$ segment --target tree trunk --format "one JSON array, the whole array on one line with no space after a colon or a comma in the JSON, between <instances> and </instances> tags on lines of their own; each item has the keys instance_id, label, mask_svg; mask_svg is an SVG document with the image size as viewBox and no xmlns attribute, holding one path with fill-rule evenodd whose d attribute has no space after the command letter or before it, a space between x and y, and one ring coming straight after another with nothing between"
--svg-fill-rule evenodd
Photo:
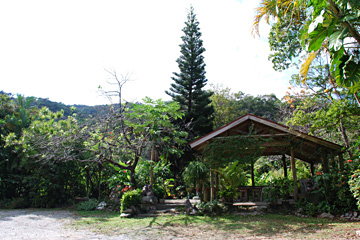
<instances>
[{"instance_id":1,"label":"tree trunk","mask_svg":"<svg viewBox=\"0 0 360 240\"><path fill-rule=\"evenodd\" d=\"M294 200L297 201L298 197L298 189L297 178L296 167L294 153L293 148L291 148L291 165L293 177L294 183Z\"/></svg>"},{"instance_id":2,"label":"tree trunk","mask_svg":"<svg viewBox=\"0 0 360 240\"><path fill-rule=\"evenodd\" d=\"M360 106L360 101L357 95L357 93L354 93L355 98L359 106Z\"/></svg>"},{"instance_id":3,"label":"tree trunk","mask_svg":"<svg viewBox=\"0 0 360 240\"><path fill-rule=\"evenodd\" d=\"M85 169L86 173L86 195L87 199L89 199L90 183L91 178L90 175L90 171L86 165Z\"/></svg>"},{"instance_id":4,"label":"tree trunk","mask_svg":"<svg viewBox=\"0 0 360 240\"><path fill-rule=\"evenodd\" d=\"M101 195L101 183L102 171L103 167L101 163L98 163L98 168L99 166L98 171L98 198L100 201Z\"/></svg>"},{"instance_id":5,"label":"tree trunk","mask_svg":"<svg viewBox=\"0 0 360 240\"><path fill-rule=\"evenodd\" d=\"M130 180L133 186L134 187L136 188L137 187L137 183L135 177L135 168L131 168L130 170L129 168L130 174Z\"/></svg>"},{"instance_id":6,"label":"tree trunk","mask_svg":"<svg viewBox=\"0 0 360 240\"><path fill-rule=\"evenodd\" d=\"M153 139L151 154L151 159L150 174L150 183L153 187L154 183L154 178L153 167L155 159L155 142Z\"/></svg>"},{"instance_id":7,"label":"tree trunk","mask_svg":"<svg viewBox=\"0 0 360 240\"><path fill-rule=\"evenodd\" d=\"M340 123L339 130L343 138L346 148L348 149L350 148L350 144L348 139L345 127L344 127L342 122L340 119ZM347 150L347 152L349 156L350 160L352 158L352 154L350 150Z\"/></svg>"},{"instance_id":8,"label":"tree trunk","mask_svg":"<svg viewBox=\"0 0 360 240\"><path fill-rule=\"evenodd\" d=\"M339 153L338 157L339 159L339 166L340 170L344 170L344 161L342 153Z\"/></svg>"}]
</instances>

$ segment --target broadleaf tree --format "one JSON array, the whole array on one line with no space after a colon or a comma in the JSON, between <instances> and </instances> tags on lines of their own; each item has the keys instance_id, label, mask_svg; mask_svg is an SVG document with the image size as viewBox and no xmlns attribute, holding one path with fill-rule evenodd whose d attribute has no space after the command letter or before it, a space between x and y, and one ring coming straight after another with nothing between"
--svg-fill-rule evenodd
<instances>
[{"instance_id":1,"label":"broadleaf tree","mask_svg":"<svg viewBox=\"0 0 360 240\"><path fill-rule=\"evenodd\" d=\"M283 29L290 29L298 39L301 44L298 48L308 55L301 67L300 74L303 81L306 81L310 67L317 55L321 56L325 54L329 56L331 65L330 69L329 80L346 89L353 95L360 104L357 94L360 89L360 50L360 5L359 1L349 0L312 0L308 1L300 0L280 0L270 1L262 0L256 11L253 31L258 33L259 22L263 17L269 24L288 23ZM293 54L291 50L289 57L293 60L299 54ZM275 20L272 22L268 21L271 17Z\"/></svg>"}]
</instances>

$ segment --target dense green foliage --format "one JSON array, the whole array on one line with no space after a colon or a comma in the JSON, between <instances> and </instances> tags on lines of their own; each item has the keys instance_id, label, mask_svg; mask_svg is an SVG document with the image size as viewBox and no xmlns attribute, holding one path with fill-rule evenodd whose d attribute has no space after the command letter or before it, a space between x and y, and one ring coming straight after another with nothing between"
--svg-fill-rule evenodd
<instances>
[{"instance_id":1,"label":"dense green foliage","mask_svg":"<svg viewBox=\"0 0 360 240\"><path fill-rule=\"evenodd\" d=\"M191 127L195 134L193 137L204 135L212 130L212 123L211 119L213 112L210 97L213 94L204 90L207 80L205 76L205 66L203 54L205 51L198 22L192 6L187 17L186 25L183 29L184 35L182 38L183 42L180 46L182 55L177 60L180 73L173 72L175 76L171 79L175 82L171 84L170 91L166 91L167 94L172 97L173 101L179 102L182 111L185 112L185 124L191 123Z\"/></svg>"},{"instance_id":2,"label":"dense green foliage","mask_svg":"<svg viewBox=\"0 0 360 240\"><path fill-rule=\"evenodd\" d=\"M95 210L98 205L98 203L99 203L97 199L90 199L84 202L79 203L77 206L77 210L84 211L88 211Z\"/></svg>"},{"instance_id":3,"label":"dense green foliage","mask_svg":"<svg viewBox=\"0 0 360 240\"><path fill-rule=\"evenodd\" d=\"M232 202L232 199L237 195L239 186L244 186L246 185L248 181L248 177L244 169L246 165L242 164L239 164L239 162L232 162L227 165L227 166L222 168L216 169L214 171L219 174L219 187L220 185L219 193L219 197L221 197L227 200Z\"/></svg>"},{"instance_id":4,"label":"dense green foliage","mask_svg":"<svg viewBox=\"0 0 360 240\"><path fill-rule=\"evenodd\" d=\"M304 52L307 56L301 67L300 74L301 79L305 82L314 59L318 57L328 57L330 62L328 80L334 87L336 85L344 88L352 94L360 105L357 94L360 88L360 62L359 64L360 35L359 31L360 27L360 5L358 1L340 0L313 0L309 1L297 0L282 0L278 1L261 1L259 6L256 10L254 26L254 30L258 32L259 21L264 18L270 23L269 18L273 17L272 26L272 30L270 36L270 46L273 52L270 56L274 64L275 70L282 70L288 68L290 64L295 62L300 53Z\"/></svg>"},{"instance_id":5,"label":"dense green foliage","mask_svg":"<svg viewBox=\"0 0 360 240\"><path fill-rule=\"evenodd\" d=\"M220 86L212 86L211 92L215 93L211 96L211 104L214 108L214 127L217 128L222 126L248 113L249 113L274 121L279 121L280 115L279 108L280 110L280 101L274 94L264 95L260 95L255 97L241 92L236 93L232 93L229 88L223 88Z\"/></svg>"},{"instance_id":6,"label":"dense green foliage","mask_svg":"<svg viewBox=\"0 0 360 240\"><path fill-rule=\"evenodd\" d=\"M188 165L184 170L182 175L185 183L188 187L190 189L196 187L196 191L199 192L200 184L204 184L207 181L209 173L209 169L203 161L193 161L188 164Z\"/></svg>"},{"instance_id":7,"label":"dense green foliage","mask_svg":"<svg viewBox=\"0 0 360 240\"><path fill-rule=\"evenodd\" d=\"M159 186L165 191L165 182L161 181L169 178L169 164L165 162L167 154L181 154L181 147L186 137L186 133L179 131L172 125L171 121L182 116L178 109L177 103L166 104L160 100L154 101L150 99L146 99L144 104L135 104L130 108L123 112L120 122L112 112L86 121L79 121L76 114L66 117L63 111L54 113L44 106L41 110L31 105L34 98L27 99L20 96L16 101L5 95L1 95L1 101L1 160L0 179L1 191L0 206L9 208L26 207L53 207L71 203L78 197L98 198L102 199L122 185L121 191L127 187L136 185L136 178L143 184L150 180L144 175L149 173L140 170L136 175L137 164L141 162L139 169L149 160L149 149L155 143L157 155L154 174L157 181L163 183Z\"/></svg>"},{"instance_id":8,"label":"dense green foliage","mask_svg":"<svg viewBox=\"0 0 360 240\"><path fill-rule=\"evenodd\" d=\"M136 207L141 203L142 197L142 193L141 189L137 189L135 190L127 191L123 196L121 200L121 212L132 206Z\"/></svg>"},{"instance_id":9,"label":"dense green foliage","mask_svg":"<svg viewBox=\"0 0 360 240\"><path fill-rule=\"evenodd\" d=\"M344 146L345 162L339 156L327 156L330 160L329 171L324 171L320 163L314 166L315 176L311 176L310 166L303 162L296 161L298 180L311 179L315 184L314 193L319 196L318 201L298 203L308 214L313 215L326 211L336 214L354 210L360 201L359 145L360 113L358 93L360 86L359 56L360 36L360 6L357 1L343 0L290 0L268 1L263 0L257 10L256 25L262 17L273 17L269 42L271 51L269 58L277 71L282 71L302 61L300 74L292 76L288 94L280 101L274 94L251 96L242 92L232 93L230 89L216 86L209 91L203 90L207 83L200 28L193 7L189 12L183 31L181 55L177 60L179 72L174 74L170 90L165 92L172 97L172 103L145 98L143 102L93 107L81 106L71 107L44 99L15 97L0 92L0 208L52 207L70 204L80 197L95 198L82 204L83 209L93 209L99 200L110 198L122 199L122 210L141 201L140 189L144 184L152 182L156 197L182 197L195 186L197 191L209 184L209 172L217 174L218 196L231 199L236 195L239 186L250 184L249 177L251 170L255 167L255 174L252 178L256 185L271 186L266 194L269 200L286 199L291 195L293 188L288 159L280 160L279 156L261 157L261 150L248 147L264 144L264 139L247 136L236 136L216 139L206 146L202 160L189 162L194 156L187 146L187 141L203 135L248 113L288 125L292 129L299 130ZM200 205L204 214L217 212L217 202Z\"/></svg>"},{"instance_id":10,"label":"dense green foliage","mask_svg":"<svg viewBox=\"0 0 360 240\"><path fill-rule=\"evenodd\" d=\"M280 107L282 111L282 121L291 127L342 145L347 156L350 160L344 162L353 164L351 168L340 159L330 167L330 173L322 173L322 169L318 168L318 174L314 179L319 186L318 192L324 200L317 205L312 202L311 212L326 211L335 213L354 209L354 200L351 195L350 188L355 198L360 199L357 188L357 174L359 167L355 163L359 157L359 117L360 113L358 93L360 80L359 75L360 24L359 20L360 6L358 1L342 0L313 0L309 1L295 0L280 0L278 1L261 1L255 13L254 30L258 33L259 20L264 19L272 26L269 41L272 53L269 57L273 62L275 70L285 70L300 60L302 64L299 74L292 77L292 86ZM269 21L272 17L273 21Z\"/></svg>"}]
</instances>

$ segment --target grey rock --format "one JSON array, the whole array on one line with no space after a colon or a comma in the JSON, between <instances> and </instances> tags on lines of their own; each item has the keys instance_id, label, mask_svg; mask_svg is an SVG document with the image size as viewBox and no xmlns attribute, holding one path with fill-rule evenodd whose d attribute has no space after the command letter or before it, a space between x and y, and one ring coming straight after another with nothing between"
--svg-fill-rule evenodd
<instances>
[{"instance_id":1,"label":"grey rock","mask_svg":"<svg viewBox=\"0 0 360 240\"><path fill-rule=\"evenodd\" d=\"M102 201L103 202L100 202L96 208L98 210L103 210L106 206L107 205L106 202Z\"/></svg>"},{"instance_id":2,"label":"grey rock","mask_svg":"<svg viewBox=\"0 0 360 240\"><path fill-rule=\"evenodd\" d=\"M120 217L125 218L129 218L133 215L132 214L126 213L122 213L120 216Z\"/></svg>"},{"instance_id":3,"label":"grey rock","mask_svg":"<svg viewBox=\"0 0 360 240\"><path fill-rule=\"evenodd\" d=\"M131 208L127 208L129 209L126 209L122 212L128 214L133 214L134 212L135 211Z\"/></svg>"},{"instance_id":4,"label":"grey rock","mask_svg":"<svg viewBox=\"0 0 360 240\"><path fill-rule=\"evenodd\" d=\"M193 208L190 213L190 215L196 215L198 212L198 210L194 208Z\"/></svg>"},{"instance_id":5,"label":"grey rock","mask_svg":"<svg viewBox=\"0 0 360 240\"><path fill-rule=\"evenodd\" d=\"M329 213L323 213L318 217L322 218L326 218L333 219L334 217L335 216Z\"/></svg>"},{"instance_id":6,"label":"grey rock","mask_svg":"<svg viewBox=\"0 0 360 240\"><path fill-rule=\"evenodd\" d=\"M192 207L192 205L189 199L186 199L185 206L186 209L191 209Z\"/></svg>"},{"instance_id":7,"label":"grey rock","mask_svg":"<svg viewBox=\"0 0 360 240\"><path fill-rule=\"evenodd\" d=\"M154 196L143 196L142 199L142 203L155 204L159 203L158 202L158 199Z\"/></svg>"}]
</instances>

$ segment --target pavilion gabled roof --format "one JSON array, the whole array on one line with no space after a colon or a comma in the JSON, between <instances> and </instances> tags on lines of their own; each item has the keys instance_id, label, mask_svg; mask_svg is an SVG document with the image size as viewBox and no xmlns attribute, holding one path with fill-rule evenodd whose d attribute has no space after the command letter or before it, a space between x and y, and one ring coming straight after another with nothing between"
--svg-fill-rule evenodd
<instances>
[{"instance_id":1,"label":"pavilion gabled roof","mask_svg":"<svg viewBox=\"0 0 360 240\"><path fill-rule=\"evenodd\" d=\"M270 139L265 146L251 146L254 148L259 147L263 147L262 155L281 155L285 154L290 155L290 149L293 147L295 158L311 163L317 163L321 162L321 155L323 152L335 154L341 153L343 149L343 146L330 142L320 138L303 133L299 131L293 130L286 126L251 114L247 114L233 121L190 143L191 148L201 152L210 142L217 138L225 138L231 136L248 136L266 138Z\"/></svg>"}]
</instances>

